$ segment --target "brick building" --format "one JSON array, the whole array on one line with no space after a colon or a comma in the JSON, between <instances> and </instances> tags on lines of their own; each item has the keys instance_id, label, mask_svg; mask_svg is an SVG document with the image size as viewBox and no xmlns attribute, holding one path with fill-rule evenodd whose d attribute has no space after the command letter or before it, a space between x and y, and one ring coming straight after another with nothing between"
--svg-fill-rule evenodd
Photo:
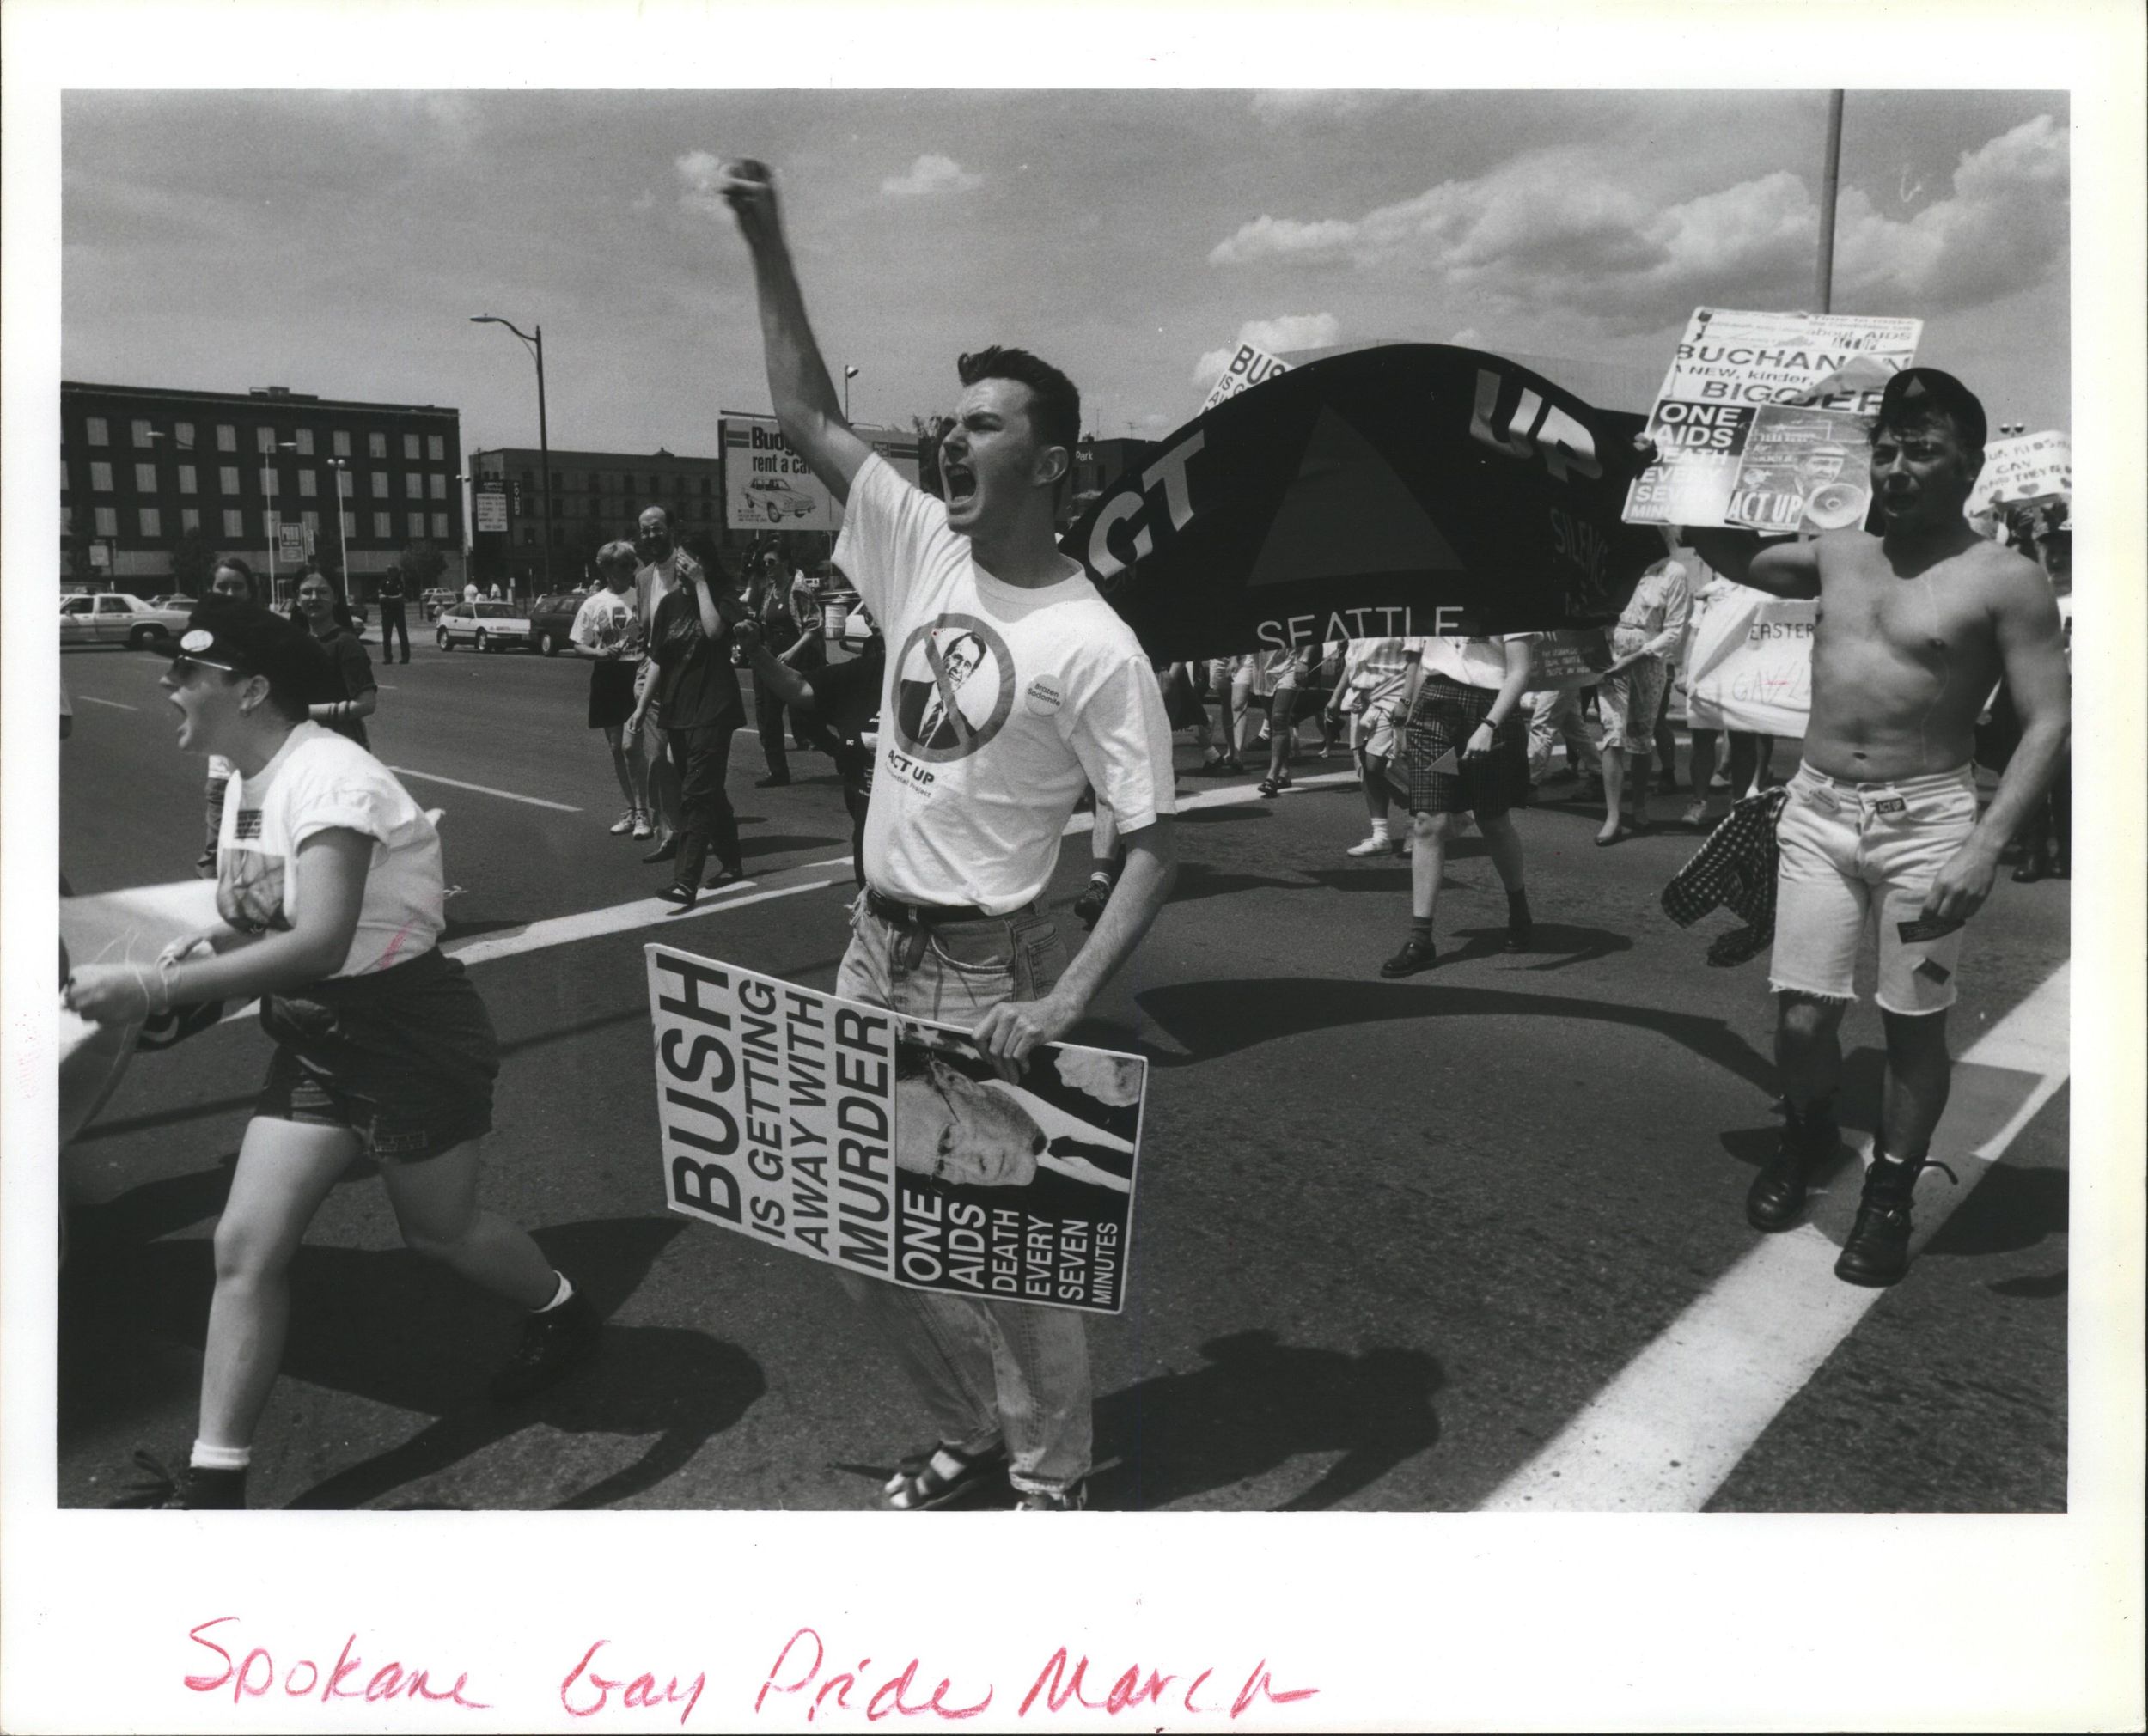
<instances>
[{"instance_id":1,"label":"brick building","mask_svg":"<svg viewBox=\"0 0 2148 1736\"><path fill-rule=\"evenodd\" d=\"M631 539L640 511L653 504L668 508L679 540L724 546L722 466L719 459L675 455L662 448L644 454L555 449L551 452L552 574L554 587L564 591L582 582L596 548L613 539ZM472 451L468 458L474 493L499 492L504 496L505 530L478 528L473 539L473 577L526 593L543 588L545 488L539 448L510 447ZM485 513L473 505L480 527L487 522Z\"/></svg>"},{"instance_id":2,"label":"brick building","mask_svg":"<svg viewBox=\"0 0 2148 1736\"><path fill-rule=\"evenodd\" d=\"M287 582L294 563L271 550L277 524L302 526L316 564L346 564L353 593L370 595L369 577L397 561L410 543L425 540L447 560L446 582L462 582L463 516L458 478L459 412L455 408L332 399L272 387L228 393L62 381L61 572L66 581L138 591L168 588L174 548L182 536L195 535Z\"/></svg>"}]
</instances>

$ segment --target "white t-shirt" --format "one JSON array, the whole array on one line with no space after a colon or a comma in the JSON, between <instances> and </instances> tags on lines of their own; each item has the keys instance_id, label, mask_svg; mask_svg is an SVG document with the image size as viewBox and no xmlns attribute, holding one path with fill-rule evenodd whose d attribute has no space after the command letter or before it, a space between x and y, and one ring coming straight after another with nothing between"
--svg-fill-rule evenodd
<instances>
[{"instance_id":1,"label":"white t-shirt","mask_svg":"<svg viewBox=\"0 0 2148 1736\"><path fill-rule=\"evenodd\" d=\"M619 648L630 654L638 649L642 640L642 626L636 597L631 590L620 594L603 587L589 594L579 607L569 637L574 643L595 650L605 651Z\"/></svg>"},{"instance_id":2,"label":"white t-shirt","mask_svg":"<svg viewBox=\"0 0 2148 1736\"><path fill-rule=\"evenodd\" d=\"M1065 579L1039 589L1007 585L975 563L969 539L949 527L944 503L911 485L876 454L861 467L851 490L836 559L885 633L888 652L873 794L863 846L867 883L888 896L923 905L975 905L998 914L1018 909L1041 895L1056 864L1062 831L1086 784L1129 831L1174 811L1170 735L1160 686L1135 635L1071 559Z\"/></svg>"},{"instance_id":3,"label":"white t-shirt","mask_svg":"<svg viewBox=\"0 0 2148 1736\"><path fill-rule=\"evenodd\" d=\"M1538 634L1513 634L1489 637L1432 637L1422 639L1421 661L1427 674L1441 674L1461 685L1496 691L1504 685L1506 673L1504 645L1516 640L1534 640Z\"/></svg>"},{"instance_id":4,"label":"white t-shirt","mask_svg":"<svg viewBox=\"0 0 2148 1736\"><path fill-rule=\"evenodd\" d=\"M233 774L227 787L218 847L217 908L226 923L250 930L291 929L301 909L304 880L296 853L305 840L326 829L344 827L374 840L366 884L350 950L333 977L356 976L404 962L434 947L444 926L442 860L439 838L430 819L390 772L365 749L316 723L300 722L265 768L253 777Z\"/></svg>"}]
</instances>

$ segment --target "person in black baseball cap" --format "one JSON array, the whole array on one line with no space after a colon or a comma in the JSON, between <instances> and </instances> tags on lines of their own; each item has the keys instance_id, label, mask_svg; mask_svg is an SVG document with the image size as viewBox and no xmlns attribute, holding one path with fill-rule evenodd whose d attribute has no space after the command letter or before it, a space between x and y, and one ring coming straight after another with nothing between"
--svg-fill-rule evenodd
<instances>
[{"instance_id":1,"label":"person in black baseball cap","mask_svg":"<svg viewBox=\"0 0 2148 1736\"><path fill-rule=\"evenodd\" d=\"M232 762L216 853L217 928L173 945L157 959L76 964L64 987L66 1005L97 1024L122 1024L216 1000L261 1002L261 1024L276 1044L215 1234L217 1277L208 1319L198 1435L183 1471L158 1471L157 1483L119 1504L194 1508L243 1507L252 1442L278 1370L290 1313L289 1269L314 1214L358 1155L374 1160L407 1245L525 1312L521 1343L491 1388L495 1400L512 1402L557 1380L595 1349L601 1319L522 1229L478 1204L480 1142L490 1130L499 1044L484 1003L459 963L440 949L445 892L440 840L431 819L377 758L308 716L332 665L303 628L247 600L211 598L194 612L162 684L180 717L179 746Z\"/></svg>"},{"instance_id":2,"label":"person in black baseball cap","mask_svg":"<svg viewBox=\"0 0 2148 1736\"><path fill-rule=\"evenodd\" d=\"M1945 1014L1958 996L1965 927L1992 892L2000 850L2041 805L2070 737L2069 682L2058 612L2042 573L2031 561L1979 535L1964 514L1984 461L1986 417L1974 392L1944 370L1915 366L1885 384L1872 434L1870 475L1882 533L1847 527L1809 540L1766 544L1747 532L1693 530L1689 542L1724 576L1785 598L1817 599L1803 759L1779 813L1776 930L1769 978L1778 997L1777 1055L1787 1118L1778 1149L1748 1188L1745 1211L1754 1228L1774 1233L1799 1222L1810 1182L1837 1159L1840 1143L1831 1107L1841 1075L1840 1025L1856 999L1857 964L1866 930L1876 929L1876 990L1888 1059L1879 1125L1858 1213L1834 1268L1842 1281L1870 1288L1895 1283L1907 1271L1914 1190L1948 1099L1951 1073ZM2023 724L2019 743L1984 811L1972 762L1977 714L2000 683Z\"/></svg>"}]
</instances>

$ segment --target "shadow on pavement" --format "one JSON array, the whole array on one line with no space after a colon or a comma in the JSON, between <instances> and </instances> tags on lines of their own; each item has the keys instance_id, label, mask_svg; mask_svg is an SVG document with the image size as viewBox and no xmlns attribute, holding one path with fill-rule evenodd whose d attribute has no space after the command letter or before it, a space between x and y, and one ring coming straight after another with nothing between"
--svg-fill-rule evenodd
<instances>
[{"instance_id":1,"label":"shadow on pavement","mask_svg":"<svg viewBox=\"0 0 2148 1736\"><path fill-rule=\"evenodd\" d=\"M1538 921L1535 923L1529 953L1515 956L1533 959L1523 968L1534 972L1556 971L1596 960L1632 949L1632 936L1598 928ZM1455 936L1468 943L1455 956L1462 959L1504 953L1506 929L1503 926L1454 930Z\"/></svg>"},{"instance_id":2,"label":"shadow on pavement","mask_svg":"<svg viewBox=\"0 0 2148 1736\"><path fill-rule=\"evenodd\" d=\"M1608 1022L1659 1032L1693 1053L1773 1094L1774 1065L1721 1020L1664 1008L1424 981L1412 983L1284 978L1169 984L1134 996L1142 1011L1181 1046L1177 1051L1146 1044L1138 1045L1156 1066L1187 1067L1281 1038L1385 1020L1455 1016L1495 1015Z\"/></svg>"},{"instance_id":3,"label":"shadow on pavement","mask_svg":"<svg viewBox=\"0 0 2148 1736\"><path fill-rule=\"evenodd\" d=\"M743 855L748 856L816 849L847 849L850 840L845 837L795 834L766 834L741 837L741 848Z\"/></svg>"},{"instance_id":4,"label":"shadow on pavement","mask_svg":"<svg viewBox=\"0 0 2148 1736\"><path fill-rule=\"evenodd\" d=\"M402 1444L333 1474L288 1503L297 1508L350 1508L373 1501L450 1468L536 1422L565 1432L653 1439L636 1462L557 1503L570 1508L602 1506L652 1489L685 1466L707 1441L731 1427L766 1389L761 1369L743 1350L695 1330L607 1325L596 1358L552 1391L512 1406L492 1405L485 1387L514 1341L514 1311L408 1251L306 1246L291 1266L291 1325L282 1373L308 1384L435 1419ZM105 1232L109 1222L146 1226L162 1208L192 1213L212 1181L220 1195L227 1178L215 1173L163 1185L165 1197L108 1221L125 1200L84 1214L97 1222L77 1240L63 1281L58 1382L64 1430L140 1411L134 1373L161 1374L174 1343L200 1351L213 1282L213 1249L206 1239L141 1242ZM535 1231L538 1242L607 1318L625 1303L684 1222L674 1218L599 1219Z\"/></svg>"},{"instance_id":5,"label":"shadow on pavement","mask_svg":"<svg viewBox=\"0 0 2148 1736\"><path fill-rule=\"evenodd\" d=\"M1441 1430L1430 1401L1445 1381L1437 1360L1420 1350L1376 1348L1357 1354L1280 1344L1272 1331L1254 1330L1212 1339L1199 1347L1206 1366L1189 1372L1162 1374L1097 1399L1095 1458L1102 1468L1092 1477L1092 1505L1111 1510L1148 1510L1267 1476L1301 1455L1339 1453L1341 1457L1302 1492L1280 1503L1278 1511L1306 1511L1330 1508L1437 1443Z\"/></svg>"}]
</instances>

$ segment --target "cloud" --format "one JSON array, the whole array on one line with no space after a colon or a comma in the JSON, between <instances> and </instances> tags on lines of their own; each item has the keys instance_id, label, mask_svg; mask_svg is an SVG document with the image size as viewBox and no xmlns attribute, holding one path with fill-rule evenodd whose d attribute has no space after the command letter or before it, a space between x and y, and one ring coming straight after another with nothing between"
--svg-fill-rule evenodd
<instances>
[{"instance_id":1,"label":"cloud","mask_svg":"<svg viewBox=\"0 0 2148 1736\"><path fill-rule=\"evenodd\" d=\"M1233 344L1203 354L1193 370L1193 385L1205 392L1224 371L1240 345L1249 344L1271 354L1333 345L1340 340L1340 324L1332 313L1285 314L1266 320L1249 320L1242 325Z\"/></svg>"},{"instance_id":2,"label":"cloud","mask_svg":"<svg viewBox=\"0 0 2148 1736\"><path fill-rule=\"evenodd\" d=\"M887 177L882 183L882 193L894 198L917 198L970 190L982 184L983 176L962 168L955 161L942 154L929 153L919 155L905 175Z\"/></svg>"},{"instance_id":3,"label":"cloud","mask_svg":"<svg viewBox=\"0 0 2148 1736\"><path fill-rule=\"evenodd\" d=\"M674 168L681 187L679 202L681 208L711 217L722 217L727 207L715 189L721 174L723 160L708 151L697 149L680 155L674 161Z\"/></svg>"},{"instance_id":4,"label":"cloud","mask_svg":"<svg viewBox=\"0 0 2148 1736\"><path fill-rule=\"evenodd\" d=\"M1697 302L1803 298L1817 249L1818 204L1803 178L1783 170L1665 203L1649 199L1572 150L1526 153L1472 180L1450 180L1353 219L1260 216L1242 225L1211 251L1211 265L1428 270L1449 287L1526 311L1568 310L1592 316L1615 330L1644 330L1675 320ZM1975 306L2037 282L2063 262L2066 253L2068 164L2064 129L2042 115L1962 155L1950 192L1905 219L1886 215L1860 187L1845 188L1837 210L1836 283L1840 302L1891 312L1925 313Z\"/></svg>"},{"instance_id":5,"label":"cloud","mask_svg":"<svg viewBox=\"0 0 2148 1736\"><path fill-rule=\"evenodd\" d=\"M1453 333L1447 342L1452 346L1469 348L1483 348L1486 343L1485 336L1476 326L1468 326Z\"/></svg>"},{"instance_id":6,"label":"cloud","mask_svg":"<svg viewBox=\"0 0 2148 1736\"><path fill-rule=\"evenodd\" d=\"M1307 119L1325 122L1359 119L1390 101L1390 93L1361 89L1288 88L1258 91L1253 95L1253 113L1270 127Z\"/></svg>"}]
</instances>

